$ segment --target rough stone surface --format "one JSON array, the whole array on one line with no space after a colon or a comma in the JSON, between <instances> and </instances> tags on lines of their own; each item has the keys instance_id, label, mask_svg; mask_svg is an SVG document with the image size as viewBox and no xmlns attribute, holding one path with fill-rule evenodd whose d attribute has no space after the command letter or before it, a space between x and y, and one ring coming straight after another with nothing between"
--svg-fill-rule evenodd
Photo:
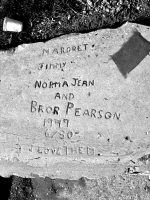
<instances>
[{"instance_id":1,"label":"rough stone surface","mask_svg":"<svg viewBox=\"0 0 150 200\"><path fill-rule=\"evenodd\" d=\"M143 164L142 157L149 154L149 131L150 127L149 118L149 77L150 73L149 66L150 35L149 27L136 24L127 23L118 29L111 29L101 30L82 35L68 35L44 43L26 44L20 46L13 51L3 51L0 55L0 91L1 99L0 108L1 112L0 119L0 172L2 176L17 175L24 177L35 177L40 176L53 178L74 179L78 179L82 177L93 178L104 175L122 174L126 169L131 174L149 174L148 166Z\"/></svg>"}]
</instances>

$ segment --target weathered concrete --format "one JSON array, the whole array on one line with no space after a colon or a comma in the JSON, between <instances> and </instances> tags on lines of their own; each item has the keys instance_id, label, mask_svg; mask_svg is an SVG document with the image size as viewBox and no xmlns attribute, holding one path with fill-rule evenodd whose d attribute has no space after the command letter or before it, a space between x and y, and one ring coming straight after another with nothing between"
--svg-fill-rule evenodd
<instances>
[{"instance_id":1,"label":"weathered concrete","mask_svg":"<svg viewBox=\"0 0 150 200\"><path fill-rule=\"evenodd\" d=\"M139 173L143 173L149 170L142 167L138 161L138 159L149 152L150 110L149 80L150 72L149 66L150 60L149 56L150 44L150 31L148 27L135 24L128 23L117 29L111 29L101 30L87 34L73 35L64 36L44 43L39 43L19 46L15 52L0 52L0 93L1 97L0 102L0 109L1 113L0 118L0 175L7 176L14 174L25 177L47 176L53 178L60 178L77 179L81 177L96 178L97 176L109 174L120 174L125 171L125 167L137 164L140 168L131 170L131 174L136 169Z\"/></svg>"}]
</instances>

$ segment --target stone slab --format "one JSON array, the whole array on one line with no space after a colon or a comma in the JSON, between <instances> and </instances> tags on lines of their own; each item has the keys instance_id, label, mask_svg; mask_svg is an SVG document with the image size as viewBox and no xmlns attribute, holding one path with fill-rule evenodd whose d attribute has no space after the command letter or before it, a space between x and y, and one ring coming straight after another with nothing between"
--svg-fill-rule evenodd
<instances>
[{"instance_id":1,"label":"stone slab","mask_svg":"<svg viewBox=\"0 0 150 200\"><path fill-rule=\"evenodd\" d=\"M95 178L103 174L118 174L123 172L126 164L136 163L139 157L150 152L150 73L150 59L149 55L150 47L150 32L149 27L131 23L127 23L117 29L106 29L100 30L86 34L73 34L54 39L45 43L25 44L18 47L13 51L1 51L0 54L0 162L0 175L4 176L8 176L13 174L25 177L48 176L54 178L64 178L75 179L85 176L89 178Z\"/></svg>"}]
</instances>

